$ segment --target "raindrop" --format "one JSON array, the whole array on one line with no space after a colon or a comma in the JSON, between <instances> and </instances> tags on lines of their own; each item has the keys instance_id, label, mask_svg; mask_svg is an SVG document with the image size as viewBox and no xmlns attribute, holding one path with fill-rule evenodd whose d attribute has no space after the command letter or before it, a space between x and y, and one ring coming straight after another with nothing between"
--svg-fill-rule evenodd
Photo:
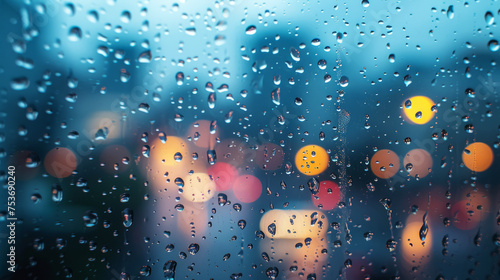
<instances>
[{"instance_id":1,"label":"raindrop","mask_svg":"<svg viewBox=\"0 0 500 280\"><path fill-rule=\"evenodd\" d=\"M419 236L421 240L421 241L425 241L426 235L427 237L428 231L427 216L428 212L426 212L423 217L423 223L419 231Z\"/></svg>"},{"instance_id":2,"label":"raindrop","mask_svg":"<svg viewBox=\"0 0 500 280\"><path fill-rule=\"evenodd\" d=\"M12 89L15 90L24 90L28 88L30 84L30 82L28 78L26 77L19 77L17 78L13 78L10 83Z\"/></svg>"},{"instance_id":3,"label":"raindrop","mask_svg":"<svg viewBox=\"0 0 500 280\"><path fill-rule=\"evenodd\" d=\"M191 243L188 247L188 251L191 255L195 255L197 252L198 254L198 252L200 248L199 244L195 243Z\"/></svg>"},{"instance_id":4,"label":"raindrop","mask_svg":"<svg viewBox=\"0 0 500 280\"><path fill-rule=\"evenodd\" d=\"M216 151L213 149L211 150L207 150L207 158L208 162L210 165L214 165L216 163L217 159Z\"/></svg>"},{"instance_id":5,"label":"raindrop","mask_svg":"<svg viewBox=\"0 0 500 280\"><path fill-rule=\"evenodd\" d=\"M270 223L272 224L268 225L267 229L269 233L273 236L276 234L276 224L274 223Z\"/></svg>"},{"instance_id":6,"label":"raindrop","mask_svg":"<svg viewBox=\"0 0 500 280\"><path fill-rule=\"evenodd\" d=\"M319 69L324 70L326 69L327 65L327 64L326 60L322 59L320 60L319 60L317 64L319 68Z\"/></svg>"},{"instance_id":7,"label":"raindrop","mask_svg":"<svg viewBox=\"0 0 500 280\"><path fill-rule=\"evenodd\" d=\"M143 52L139 55L138 61L141 63L150 63L152 59L152 55L150 50L147 50Z\"/></svg>"},{"instance_id":8,"label":"raindrop","mask_svg":"<svg viewBox=\"0 0 500 280\"><path fill-rule=\"evenodd\" d=\"M142 148L142 153L144 157L149 158L150 150L150 149L149 145L144 145Z\"/></svg>"},{"instance_id":9,"label":"raindrop","mask_svg":"<svg viewBox=\"0 0 500 280\"><path fill-rule=\"evenodd\" d=\"M254 35L256 32L256 26L252 25L250 26L248 26L245 32L248 35Z\"/></svg>"},{"instance_id":10,"label":"raindrop","mask_svg":"<svg viewBox=\"0 0 500 280\"><path fill-rule=\"evenodd\" d=\"M408 87L412 82L411 77L408 73L408 75L404 76L403 81L406 87Z\"/></svg>"},{"instance_id":11,"label":"raindrop","mask_svg":"<svg viewBox=\"0 0 500 280\"><path fill-rule=\"evenodd\" d=\"M227 203L227 195L223 193L219 193L218 196L218 202L219 206L225 206Z\"/></svg>"},{"instance_id":12,"label":"raindrop","mask_svg":"<svg viewBox=\"0 0 500 280\"><path fill-rule=\"evenodd\" d=\"M347 87L349 83L349 81L348 77L344 76L342 76L339 81L340 86L343 87Z\"/></svg>"},{"instance_id":13,"label":"raindrop","mask_svg":"<svg viewBox=\"0 0 500 280\"><path fill-rule=\"evenodd\" d=\"M178 86L181 86L184 82L184 73L182 72L178 72L176 75L176 82Z\"/></svg>"},{"instance_id":14,"label":"raindrop","mask_svg":"<svg viewBox=\"0 0 500 280\"><path fill-rule=\"evenodd\" d=\"M451 19L455 18L454 17L454 9L453 5L450 5L448 8L447 13L446 13L448 18Z\"/></svg>"},{"instance_id":15,"label":"raindrop","mask_svg":"<svg viewBox=\"0 0 500 280\"><path fill-rule=\"evenodd\" d=\"M474 125L472 124L466 124L464 128L467 133L473 133L474 131Z\"/></svg>"},{"instance_id":16,"label":"raindrop","mask_svg":"<svg viewBox=\"0 0 500 280\"><path fill-rule=\"evenodd\" d=\"M183 157L181 153L180 152L176 152L174 155L174 159L176 162L180 162L181 161Z\"/></svg>"},{"instance_id":17,"label":"raindrop","mask_svg":"<svg viewBox=\"0 0 500 280\"><path fill-rule=\"evenodd\" d=\"M52 200L55 202L61 202L63 198L63 191L61 187L62 186L56 185L52 187Z\"/></svg>"},{"instance_id":18,"label":"raindrop","mask_svg":"<svg viewBox=\"0 0 500 280\"><path fill-rule=\"evenodd\" d=\"M487 11L485 14L485 20L487 25L492 25L494 21L494 16L492 12L491 11Z\"/></svg>"},{"instance_id":19,"label":"raindrop","mask_svg":"<svg viewBox=\"0 0 500 280\"><path fill-rule=\"evenodd\" d=\"M290 53L291 56L293 60L297 62L300 61L300 54L298 50L294 48L291 48Z\"/></svg>"},{"instance_id":20,"label":"raindrop","mask_svg":"<svg viewBox=\"0 0 500 280\"><path fill-rule=\"evenodd\" d=\"M195 36L196 34L196 28L192 27L188 27L190 28L186 28L185 31L186 34L191 36Z\"/></svg>"},{"instance_id":21,"label":"raindrop","mask_svg":"<svg viewBox=\"0 0 500 280\"><path fill-rule=\"evenodd\" d=\"M388 58L390 63L394 63L395 61L395 54L390 54Z\"/></svg>"},{"instance_id":22,"label":"raindrop","mask_svg":"<svg viewBox=\"0 0 500 280\"><path fill-rule=\"evenodd\" d=\"M406 100L404 105L406 109L410 109L412 105L412 103L410 99Z\"/></svg>"},{"instance_id":23,"label":"raindrop","mask_svg":"<svg viewBox=\"0 0 500 280\"><path fill-rule=\"evenodd\" d=\"M238 227L239 225L240 229L244 229L246 226L246 221L244 220L239 220L238 223Z\"/></svg>"},{"instance_id":24,"label":"raindrop","mask_svg":"<svg viewBox=\"0 0 500 280\"><path fill-rule=\"evenodd\" d=\"M276 88L278 89L272 91L271 94L272 100L275 105L280 105L280 88Z\"/></svg>"},{"instance_id":25,"label":"raindrop","mask_svg":"<svg viewBox=\"0 0 500 280\"><path fill-rule=\"evenodd\" d=\"M82 32L80 28L76 26L74 26L69 30L68 37L69 40L75 42L80 40L82 36Z\"/></svg>"},{"instance_id":26,"label":"raindrop","mask_svg":"<svg viewBox=\"0 0 500 280\"><path fill-rule=\"evenodd\" d=\"M159 132L158 136L160 140L163 144L166 143L167 139L167 136L165 132Z\"/></svg>"},{"instance_id":27,"label":"raindrop","mask_svg":"<svg viewBox=\"0 0 500 280\"><path fill-rule=\"evenodd\" d=\"M174 280L175 278L175 272L177 263L175 261L171 260L170 260L166 262L163 267L164 274L164 278L167 280Z\"/></svg>"},{"instance_id":28,"label":"raindrop","mask_svg":"<svg viewBox=\"0 0 500 280\"><path fill-rule=\"evenodd\" d=\"M207 102L208 102L208 105L210 109L213 109L215 107L216 97L215 92L213 92L209 94Z\"/></svg>"},{"instance_id":29,"label":"raindrop","mask_svg":"<svg viewBox=\"0 0 500 280\"><path fill-rule=\"evenodd\" d=\"M397 244L397 242L393 239L389 239L386 243L386 248L391 252L395 251Z\"/></svg>"},{"instance_id":30,"label":"raindrop","mask_svg":"<svg viewBox=\"0 0 500 280\"><path fill-rule=\"evenodd\" d=\"M139 272L140 275L143 276L150 276L151 274L151 267L150 267L146 265L144 266L142 266Z\"/></svg>"},{"instance_id":31,"label":"raindrop","mask_svg":"<svg viewBox=\"0 0 500 280\"><path fill-rule=\"evenodd\" d=\"M39 166L40 162L40 158L37 153L33 152L32 152L30 153L29 153L25 160L25 166L28 168L35 168Z\"/></svg>"},{"instance_id":32,"label":"raindrop","mask_svg":"<svg viewBox=\"0 0 500 280\"><path fill-rule=\"evenodd\" d=\"M277 267L269 267L266 271L266 275L269 279L273 280L277 278L279 274L279 271Z\"/></svg>"},{"instance_id":33,"label":"raindrop","mask_svg":"<svg viewBox=\"0 0 500 280\"><path fill-rule=\"evenodd\" d=\"M87 211L84 215L83 217L84 225L87 227L93 227L97 224L98 220L98 216L96 212L91 211Z\"/></svg>"},{"instance_id":34,"label":"raindrop","mask_svg":"<svg viewBox=\"0 0 500 280\"><path fill-rule=\"evenodd\" d=\"M499 50L500 49L500 45L499 45L498 41L493 39L488 42L488 46L490 50L490 51L495 52Z\"/></svg>"},{"instance_id":35,"label":"raindrop","mask_svg":"<svg viewBox=\"0 0 500 280\"><path fill-rule=\"evenodd\" d=\"M133 222L133 211L131 209L127 208L126 208L122 211L123 225L127 228L131 226Z\"/></svg>"}]
</instances>

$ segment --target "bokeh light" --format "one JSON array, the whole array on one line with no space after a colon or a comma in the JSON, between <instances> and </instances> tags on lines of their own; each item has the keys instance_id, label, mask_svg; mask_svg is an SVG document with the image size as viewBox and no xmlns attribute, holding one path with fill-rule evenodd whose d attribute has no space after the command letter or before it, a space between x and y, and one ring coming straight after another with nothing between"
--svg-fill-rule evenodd
<instances>
[{"instance_id":1,"label":"bokeh light","mask_svg":"<svg viewBox=\"0 0 500 280\"><path fill-rule=\"evenodd\" d=\"M329 156L326 151L322 147L315 145L308 145L298 150L295 157L295 163L298 170L303 174L311 176L317 175L325 171L328 166L329 162Z\"/></svg>"},{"instance_id":2,"label":"bokeh light","mask_svg":"<svg viewBox=\"0 0 500 280\"><path fill-rule=\"evenodd\" d=\"M207 202L210 198L214 196L215 192L215 183L211 180L209 175L205 173L192 173L194 174L187 175L184 179L184 186L182 189L182 194L188 201L195 202Z\"/></svg>"},{"instance_id":3,"label":"bokeh light","mask_svg":"<svg viewBox=\"0 0 500 280\"><path fill-rule=\"evenodd\" d=\"M283 164L284 156L283 150L280 146L273 143L267 143L258 146L256 153L255 162L261 169L266 170L276 170L280 168Z\"/></svg>"},{"instance_id":4,"label":"bokeh light","mask_svg":"<svg viewBox=\"0 0 500 280\"><path fill-rule=\"evenodd\" d=\"M233 191L234 194L239 201L246 203L250 203L256 201L260 196L262 192L262 184L258 178L252 175L242 175L237 178L234 182Z\"/></svg>"},{"instance_id":5,"label":"bokeh light","mask_svg":"<svg viewBox=\"0 0 500 280\"><path fill-rule=\"evenodd\" d=\"M325 180L327 181L321 181L319 185L319 191L315 194L311 194L312 201L314 205L324 210L330 210L334 209L337 205L340 199L341 193L338 184L332 181Z\"/></svg>"},{"instance_id":6,"label":"bokeh light","mask_svg":"<svg viewBox=\"0 0 500 280\"><path fill-rule=\"evenodd\" d=\"M491 148L487 144L480 142L476 142L467 146L464 150L462 154L462 159L466 167L473 171L478 172L482 172L488 169L492 165L494 156L493 157L493 152Z\"/></svg>"},{"instance_id":7,"label":"bokeh light","mask_svg":"<svg viewBox=\"0 0 500 280\"><path fill-rule=\"evenodd\" d=\"M411 216L407 219L405 228L402 233L401 240L402 245L401 247L403 258L409 266L422 266L426 264L430 259L430 255L433 243L432 226L428 226L428 230L424 241L421 240L420 235L420 230L422 227L423 223L422 219L423 213L417 216Z\"/></svg>"},{"instance_id":8,"label":"bokeh light","mask_svg":"<svg viewBox=\"0 0 500 280\"><path fill-rule=\"evenodd\" d=\"M408 120L412 123L422 125L428 122L434 117L435 113L432 108L436 105L430 98L423 96L416 96L406 99L403 103L403 111L406 118Z\"/></svg>"},{"instance_id":9,"label":"bokeh light","mask_svg":"<svg viewBox=\"0 0 500 280\"><path fill-rule=\"evenodd\" d=\"M211 166L207 169L207 173L215 183L217 191L225 191L231 188L238 177L238 172L235 167L228 163L222 162L218 162Z\"/></svg>"},{"instance_id":10,"label":"bokeh light","mask_svg":"<svg viewBox=\"0 0 500 280\"><path fill-rule=\"evenodd\" d=\"M410 151L405 155L404 160L404 169L408 172L410 176L421 178L425 177L432 171L433 161L431 156L426 150L420 149L415 149Z\"/></svg>"},{"instance_id":11,"label":"bokeh light","mask_svg":"<svg viewBox=\"0 0 500 280\"><path fill-rule=\"evenodd\" d=\"M64 178L70 176L77 167L77 159L74 153L70 150L66 148L58 148L53 149L46 154L44 161L44 166L47 172L52 176L58 178Z\"/></svg>"},{"instance_id":12,"label":"bokeh light","mask_svg":"<svg viewBox=\"0 0 500 280\"><path fill-rule=\"evenodd\" d=\"M376 152L372 157L370 162L370 166L373 173L378 177L383 179L387 179L392 177L399 171L400 165L400 160L397 154L389 149L383 149Z\"/></svg>"}]
</instances>

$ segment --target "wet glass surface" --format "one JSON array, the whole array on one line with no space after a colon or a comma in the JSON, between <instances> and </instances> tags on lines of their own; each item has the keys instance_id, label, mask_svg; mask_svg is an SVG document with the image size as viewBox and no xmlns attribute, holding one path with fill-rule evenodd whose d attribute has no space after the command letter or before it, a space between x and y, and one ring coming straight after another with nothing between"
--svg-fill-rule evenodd
<instances>
[{"instance_id":1,"label":"wet glass surface","mask_svg":"<svg viewBox=\"0 0 500 280\"><path fill-rule=\"evenodd\" d=\"M498 183L500 134L499 102L499 6L497 1L444 2L426 1L211 1L30 1L5 0L0 3L0 50L0 175L3 185L0 200L1 279L310 279L499 279L500 216Z\"/></svg>"}]
</instances>

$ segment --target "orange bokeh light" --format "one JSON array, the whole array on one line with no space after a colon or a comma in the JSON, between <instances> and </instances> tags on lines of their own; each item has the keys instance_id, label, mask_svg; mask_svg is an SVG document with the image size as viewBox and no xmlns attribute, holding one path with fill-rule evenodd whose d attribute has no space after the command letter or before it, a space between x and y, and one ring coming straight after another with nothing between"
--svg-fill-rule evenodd
<instances>
[{"instance_id":1,"label":"orange bokeh light","mask_svg":"<svg viewBox=\"0 0 500 280\"><path fill-rule=\"evenodd\" d=\"M473 171L478 172L482 172L486 170L490 167L493 162L493 158L494 158L492 149L486 144L481 142L476 142L467 146L462 154L462 159L466 167Z\"/></svg>"},{"instance_id":2,"label":"orange bokeh light","mask_svg":"<svg viewBox=\"0 0 500 280\"><path fill-rule=\"evenodd\" d=\"M322 147L315 145L307 145L298 150L295 157L295 163L297 168L301 173L306 175L311 176L317 175L323 172L327 169L329 162L329 156L326 151Z\"/></svg>"},{"instance_id":3,"label":"orange bokeh light","mask_svg":"<svg viewBox=\"0 0 500 280\"><path fill-rule=\"evenodd\" d=\"M376 152L372 157L370 162L370 166L373 173L378 177L383 179L387 179L392 177L399 171L400 165L400 160L397 154L389 149L383 149Z\"/></svg>"}]
</instances>

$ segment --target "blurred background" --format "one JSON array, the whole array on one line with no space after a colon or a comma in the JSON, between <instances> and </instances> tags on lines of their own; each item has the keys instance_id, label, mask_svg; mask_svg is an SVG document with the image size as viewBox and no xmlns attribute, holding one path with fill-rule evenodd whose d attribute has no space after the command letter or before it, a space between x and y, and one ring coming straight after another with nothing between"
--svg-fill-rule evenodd
<instances>
[{"instance_id":1,"label":"blurred background","mask_svg":"<svg viewBox=\"0 0 500 280\"><path fill-rule=\"evenodd\" d=\"M0 248L7 261L9 250L8 207L9 166L15 166L16 208L16 273L12 273L6 260L0 264L0 279L424 279L499 279L500 197L498 176L500 127L498 19L500 15L498 1L465 2L333 1L121 1L1 0L0 51L0 176L2 180Z\"/></svg>"}]
</instances>

